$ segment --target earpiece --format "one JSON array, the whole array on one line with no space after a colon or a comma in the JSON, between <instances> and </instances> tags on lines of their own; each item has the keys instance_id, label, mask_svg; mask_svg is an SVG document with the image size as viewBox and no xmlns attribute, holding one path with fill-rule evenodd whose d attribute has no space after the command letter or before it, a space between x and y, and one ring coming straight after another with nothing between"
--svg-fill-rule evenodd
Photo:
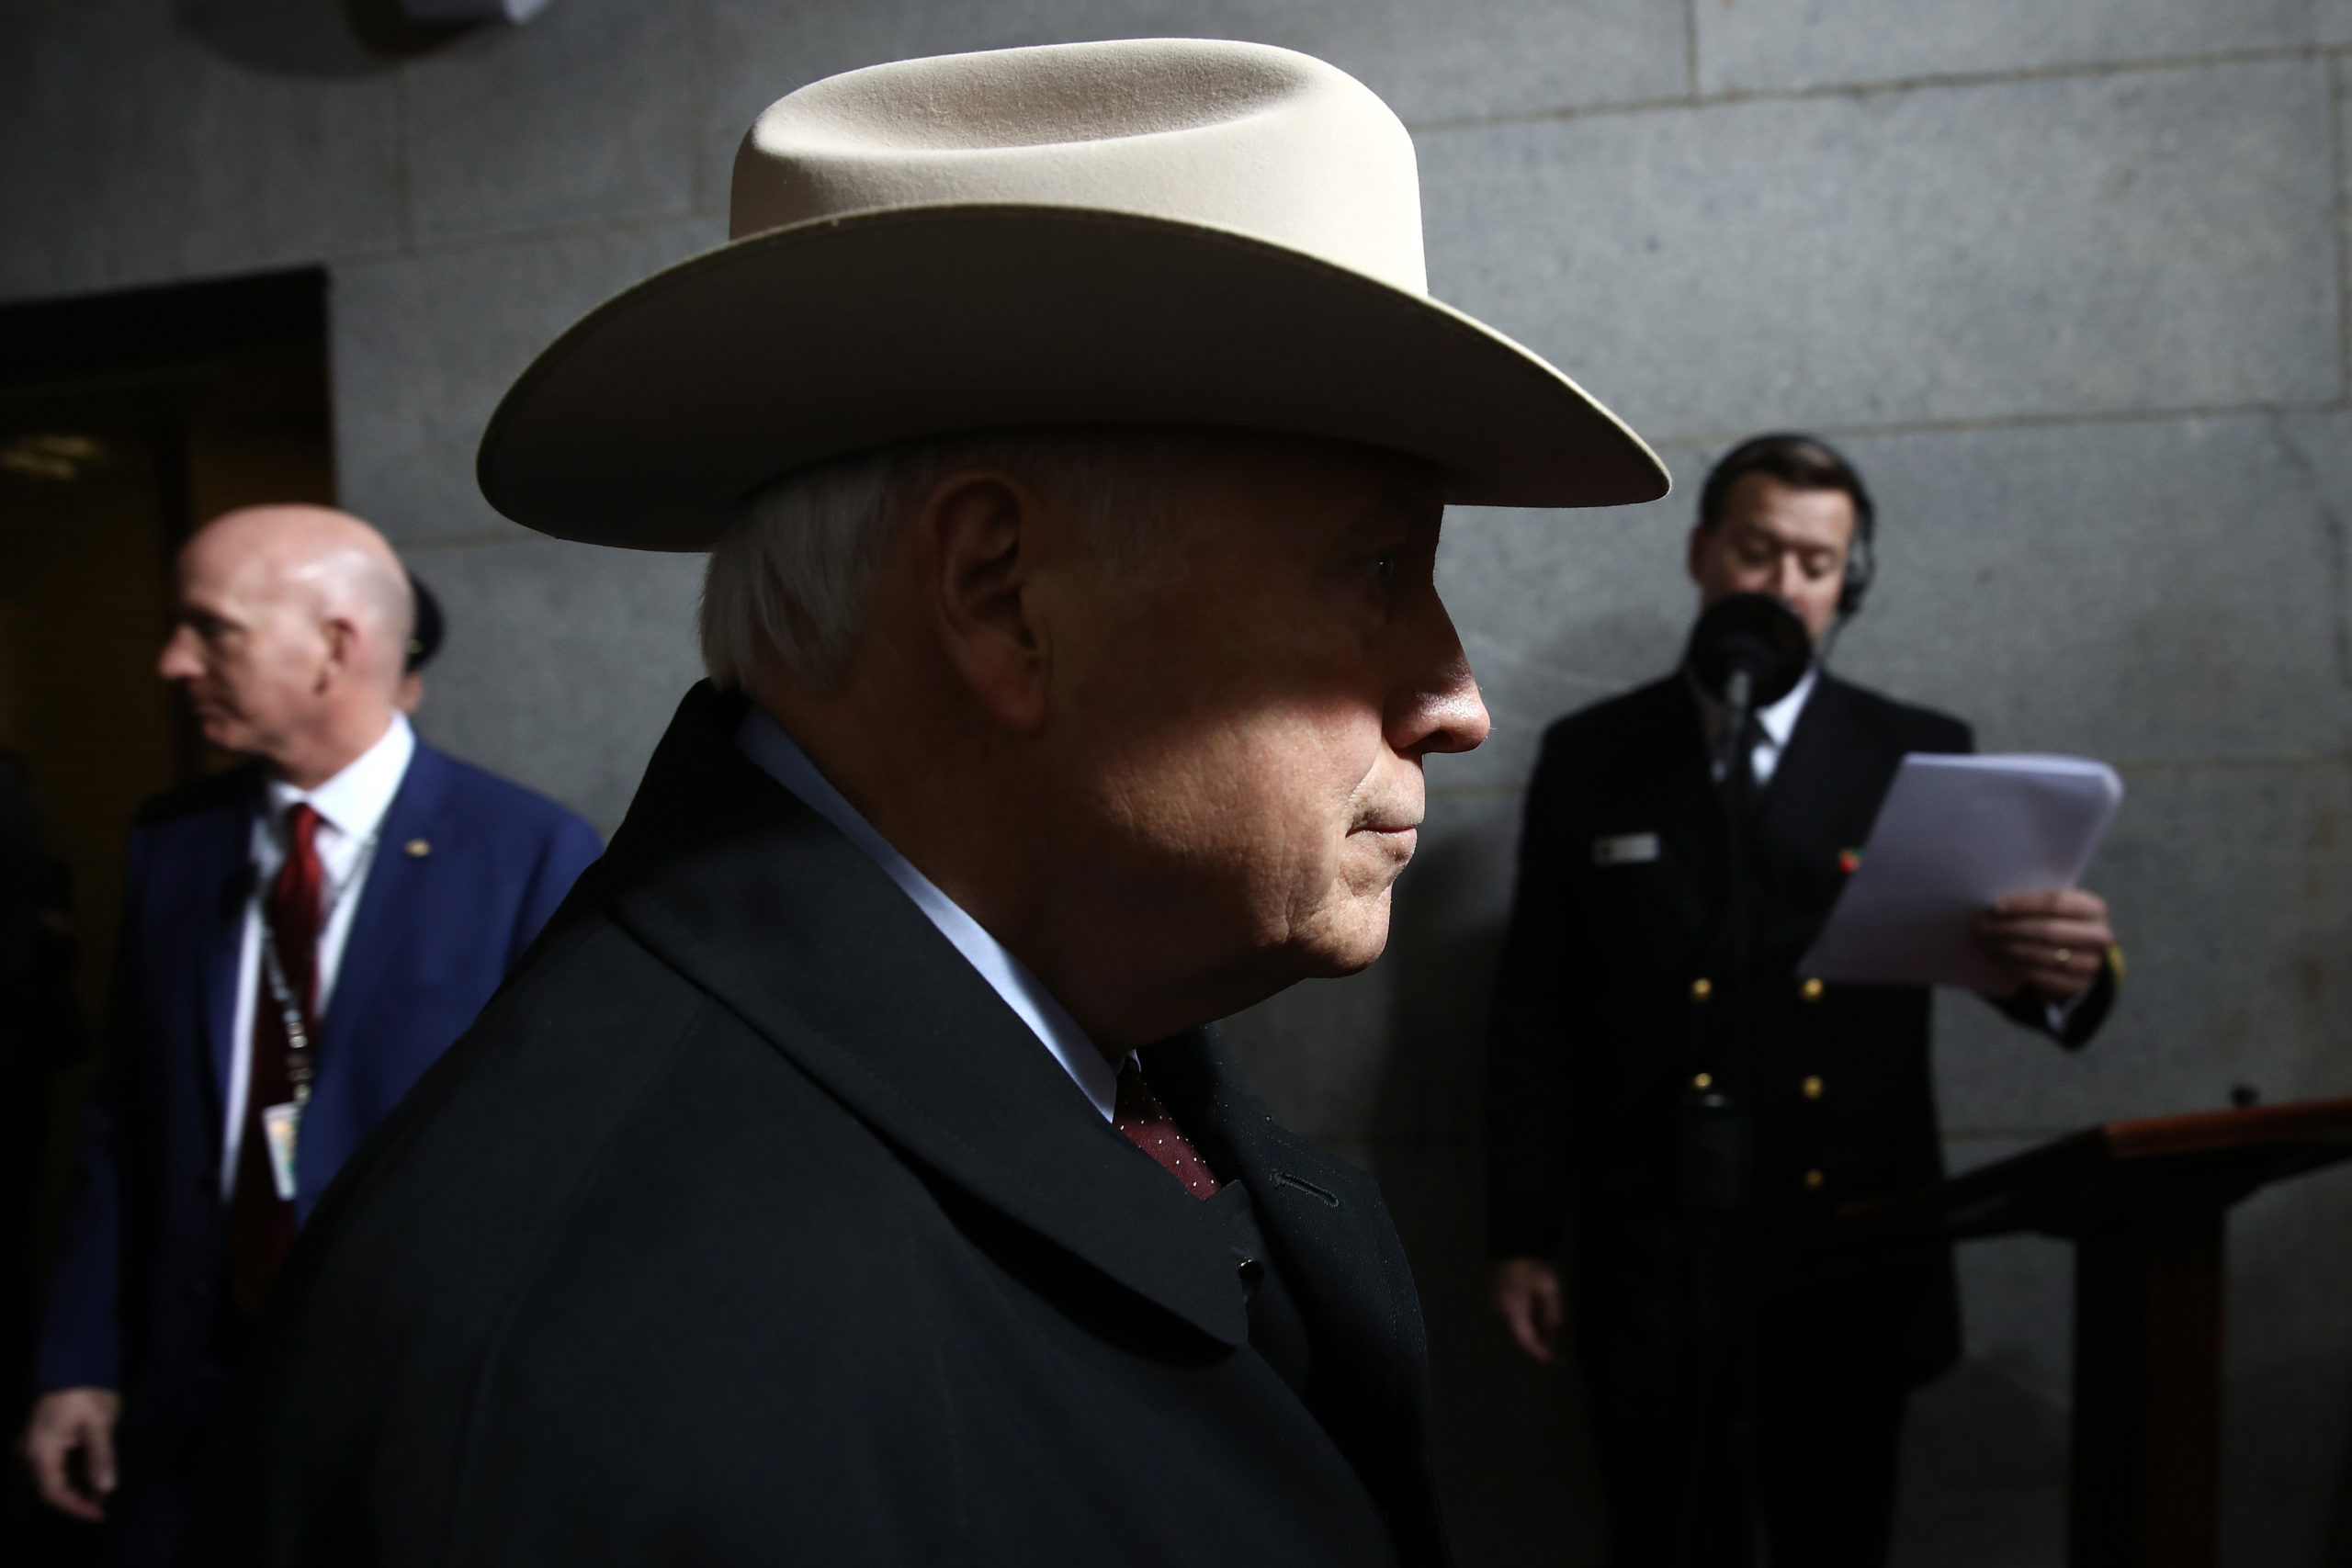
<instances>
[{"instance_id":1,"label":"earpiece","mask_svg":"<svg viewBox=\"0 0 2352 1568\"><path fill-rule=\"evenodd\" d=\"M1838 608L1839 621L1849 619L1860 612L1874 575L1875 505L1867 489L1861 482L1859 470L1837 450L1814 436L1813 443L1832 456L1852 479L1849 493L1855 512L1855 532L1849 551Z\"/></svg>"},{"instance_id":2,"label":"earpiece","mask_svg":"<svg viewBox=\"0 0 2352 1568\"><path fill-rule=\"evenodd\" d=\"M1838 605L1838 615L1843 620L1860 614L1873 576L1872 522L1867 512L1858 512L1858 527L1845 567L1844 581Z\"/></svg>"}]
</instances>

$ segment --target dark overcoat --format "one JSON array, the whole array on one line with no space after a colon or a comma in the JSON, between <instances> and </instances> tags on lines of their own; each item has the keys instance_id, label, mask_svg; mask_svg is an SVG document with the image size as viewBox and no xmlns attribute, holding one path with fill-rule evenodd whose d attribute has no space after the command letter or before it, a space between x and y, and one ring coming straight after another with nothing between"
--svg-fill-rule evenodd
<instances>
[{"instance_id":1,"label":"dark overcoat","mask_svg":"<svg viewBox=\"0 0 2352 1568\"><path fill-rule=\"evenodd\" d=\"M1572 1233L1579 1316L1588 1342L1626 1369L1648 1357L1687 1359L1694 1280L1679 1130L1700 1077L1737 1089L1733 1021L1743 999L1725 918L1730 874L1744 879L1752 931L1749 992L1761 1309L1767 1352L1818 1372L1908 1386L1941 1371L1958 1354L1956 1292L1949 1247L1931 1246L1860 1253L1831 1246L1830 1218L1839 1202L1926 1187L1943 1175L1929 1050L1930 993L1925 987L1824 984L1801 973L1798 962L1825 920L1905 754L1973 750L1969 727L1950 716L1901 704L1823 673L1745 828L1742 863L1733 868L1696 695L1679 675L1580 711L1550 728L1527 799L1517 890L1498 987L1489 1111L1490 1242L1497 1256L1555 1256ZM2065 1021L2063 1043L2086 1042L2107 1010L2114 984L2107 972ZM2046 1028L2041 1004L2027 998L2007 1010L2022 1023Z\"/></svg>"},{"instance_id":2,"label":"dark overcoat","mask_svg":"<svg viewBox=\"0 0 2352 1568\"><path fill-rule=\"evenodd\" d=\"M248 1563L1433 1563L1446 1560L1428 1462L1423 1331L1408 1265L1373 1181L1278 1126L1209 1031L1146 1048L1146 1073L1230 1191L1204 1203L1110 1126L1012 1010L868 857L741 754L731 740L742 705L701 685L684 702L619 833L516 978L354 1164L300 1242L206 1545L214 1557Z\"/></svg>"}]
</instances>

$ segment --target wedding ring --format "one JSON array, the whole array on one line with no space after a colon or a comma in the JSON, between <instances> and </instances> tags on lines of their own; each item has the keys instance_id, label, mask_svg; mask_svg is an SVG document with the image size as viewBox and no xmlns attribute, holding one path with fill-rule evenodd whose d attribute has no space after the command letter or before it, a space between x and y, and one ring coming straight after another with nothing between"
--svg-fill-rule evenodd
<instances>
[{"instance_id":1,"label":"wedding ring","mask_svg":"<svg viewBox=\"0 0 2352 1568\"><path fill-rule=\"evenodd\" d=\"M2069 947L2060 946L2053 949L2053 961L2061 968L2070 965L2073 954Z\"/></svg>"}]
</instances>

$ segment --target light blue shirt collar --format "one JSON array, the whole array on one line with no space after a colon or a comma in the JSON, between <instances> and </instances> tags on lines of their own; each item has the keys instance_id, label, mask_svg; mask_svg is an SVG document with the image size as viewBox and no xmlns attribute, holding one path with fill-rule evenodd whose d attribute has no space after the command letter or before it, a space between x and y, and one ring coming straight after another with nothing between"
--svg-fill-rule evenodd
<instances>
[{"instance_id":1,"label":"light blue shirt collar","mask_svg":"<svg viewBox=\"0 0 2352 1568\"><path fill-rule=\"evenodd\" d=\"M1107 1122L1115 1116L1117 1070L1031 972L982 927L908 861L856 810L772 716L754 705L740 724L734 739L742 752L869 856L1028 1026Z\"/></svg>"}]
</instances>

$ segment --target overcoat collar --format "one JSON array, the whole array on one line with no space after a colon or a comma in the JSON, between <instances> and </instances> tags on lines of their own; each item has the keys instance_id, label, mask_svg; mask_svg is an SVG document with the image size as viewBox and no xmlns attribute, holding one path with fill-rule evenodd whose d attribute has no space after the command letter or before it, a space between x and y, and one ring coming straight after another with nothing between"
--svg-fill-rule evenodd
<instances>
[{"instance_id":1,"label":"overcoat collar","mask_svg":"<svg viewBox=\"0 0 2352 1568\"><path fill-rule=\"evenodd\" d=\"M731 739L744 703L702 684L687 695L599 870L602 890L621 923L657 954L734 1012L908 1157L1227 1347L1247 1342L1246 1302L1225 1233L1186 1190L1107 1124L1026 1026L865 854L741 753ZM1195 1062L1215 1077L1234 1076L1205 1030L1151 1048L1147 1057ZM1230 1104L1202 1134L1255 1148L1257 1134L1231 1122Z\"/></svg>"}]
</instances>

